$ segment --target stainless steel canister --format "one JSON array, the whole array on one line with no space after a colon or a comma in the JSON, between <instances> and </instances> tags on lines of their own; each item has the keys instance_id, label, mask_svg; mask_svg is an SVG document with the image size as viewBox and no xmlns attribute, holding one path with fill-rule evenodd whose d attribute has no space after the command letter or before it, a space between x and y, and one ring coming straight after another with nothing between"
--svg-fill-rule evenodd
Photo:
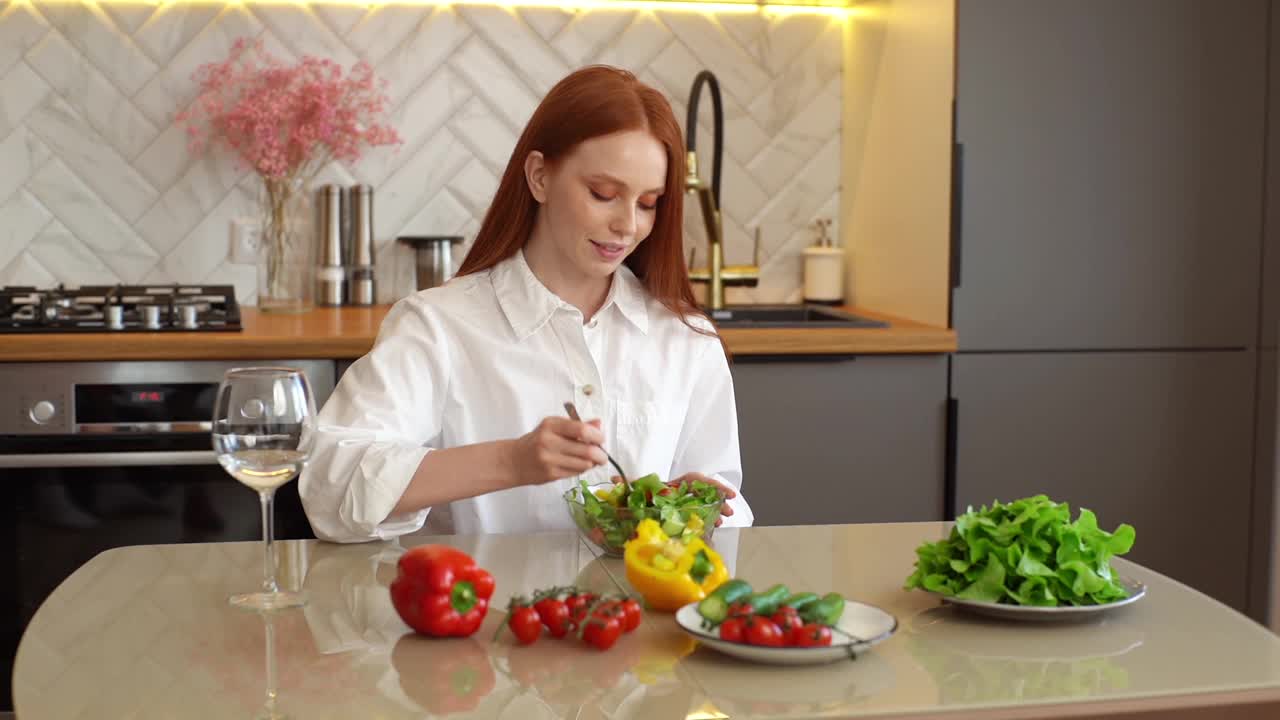
<instances>
[{"instance_id":1,"label":"stainless steel canister","mask_svg":"<svg viewBox=\"0 0 1280 720\"><path fill-rule=\"evenodd\" d=\"M368 185L358 184L350 187L349 192L350 221L349 226L350 250L348 261L350 276L350 305L372 305L375 301L373 209L373 189Z\"/></svg>"},{"instance_id":2,"label":"stainless steel canister","mask_svg":"<svg viewBox=\"0 0 1280 720\"><path fill-rule=\"evenodd\" d=\"M397 241L415 249L416 259L416 290L422 290L442 285L452 276L453 268L452 246L463 241L462 236L400 236Z\"/></svg>"},{"instance_id":3,"label":"stainless steel canister","mask_svg":"<svg viewBox=\"0 0 1280 720\"><path fill-rule=\"evenodd\" d=\"M341 186L329 184L322 187L318 192L319 212L319 231L320 249L316 280L316 301L319 306L335 306L342 305L345 299L346 277L343 265L342 241L343 235L342 190Z\"/></svg>"}]
</instances>

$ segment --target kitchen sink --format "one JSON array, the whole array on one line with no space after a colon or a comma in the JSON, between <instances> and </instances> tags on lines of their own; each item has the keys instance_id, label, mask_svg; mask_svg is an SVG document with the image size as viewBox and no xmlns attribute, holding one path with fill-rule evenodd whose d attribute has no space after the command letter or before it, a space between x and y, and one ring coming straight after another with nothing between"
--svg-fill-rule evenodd
<instances>
[{"instance_id":1,"label":"kitchen sink","mask_svg":"<svg viewBox=\"0 0 1280 720\"><path fill-rule=\"evenodd\" d=\"M750 327L879 328L887 328L889 323L868 318L822 305L752 305L730 306L720 310L706 310L716 325L727 328Z\"/></svg>"}]
</instances>

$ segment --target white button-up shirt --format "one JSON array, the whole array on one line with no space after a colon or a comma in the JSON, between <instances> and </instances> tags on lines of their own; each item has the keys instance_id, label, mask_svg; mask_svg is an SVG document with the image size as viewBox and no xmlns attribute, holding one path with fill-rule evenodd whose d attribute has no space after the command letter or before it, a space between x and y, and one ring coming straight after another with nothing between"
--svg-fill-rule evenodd
<instances>
[{"instance_id":1,"label":"white button-up shirt","mask_svg":"<svg viewBox=\"0 0 1280 720\"><path fill-rule=\"evenodd\" d=\"M370 352L351 365L320 412L310 458L299 480L302 501L317 537L344 543L384 539L422 530L433 533L509 533L574 528L563 494L583 477L589 484L608 481L615 473L609 463L580 476L540 485L517 487L411 513L391 514L425 455L432 450L523 436L547 416L564 415L564 402L573 401L583 419L601 418L606 448L631 478L657 472L664 481L698 471L740 489L742 480L734 393L729 368L718 338L697 334L651 297L625 265L616 272L603 308L586 324L581 312L543 287L519 252L490 270L465 276L404 298L391 309ZM754 517L740 492L725 526L748 526Z\"/></svg>"}]
</instances>

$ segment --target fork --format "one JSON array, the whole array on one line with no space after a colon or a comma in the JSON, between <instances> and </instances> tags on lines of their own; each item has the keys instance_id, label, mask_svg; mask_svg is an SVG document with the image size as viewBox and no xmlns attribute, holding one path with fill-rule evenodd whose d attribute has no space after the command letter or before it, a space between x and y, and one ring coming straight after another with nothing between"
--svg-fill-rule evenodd
<instances>
[{"instance_id":1,"label":"fork","mask_svg":"<svg viewBox=\"0 0 1280 720\"><path fill-rule=\"evenodd\" d=\"M620 466L609 453L605 451L607 458L618 473L622 481L625 491L629 494L630 490L629 483L625 475ZM575 421L582 422L576 408L572 402L565 402L564 407L569 417Z\"/></svg>"}]
</instances>

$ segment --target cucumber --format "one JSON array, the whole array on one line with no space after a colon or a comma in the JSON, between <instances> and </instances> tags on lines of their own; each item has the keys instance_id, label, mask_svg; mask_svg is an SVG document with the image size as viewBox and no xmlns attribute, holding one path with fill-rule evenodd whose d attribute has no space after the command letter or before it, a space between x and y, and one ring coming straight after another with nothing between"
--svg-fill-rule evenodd
<instances>
[{"instance_id":1,"label":"cucumber","mask_svg":"<svg viewBox=\"0 0 1280 720\"><path fill-rule=\"evenodd\" d=\"M819 600L819 596L815 593L811 592L800 592L792 595L785 600L782 605L791 607L799 611L810 604Z\"/></svg>"},{"instance_id":2,"label":"cucumber","mask_svg":"<svg viewBox=\"0 0 1280 720\"><path fill-rule=\"evenodd\" d=\"M845 602L843 596L838 593L832 592L825 595L818 601L810 604L800 611L801 618L806 622L812 622L830 626L835 626L843 613Z\"/></svg>"},{"instance_id":3,"label":"cucumber","mask_svg":"<svg viewBox=\"0 0 1280 720\"><path fill-rule=\"evenodd\" d=\"M662 525L663 532L669 537L676 537L681 535L686 529L684 522L676 515Z\"/></svg>"},{"instance_id":4,"label":"cucumber","mask_svg":"<svg viewBox=\"0 0 1280 720\"><path fill-rule=\"evenodd\" d=\"M791 594L787 586L779 583L772 586L765 591L754 593L744 600L751 605L755 614L760 615L772 615L775 611Z\"/></svg>"},{"instance_id":5,"label":"cucumber","mask_svg":"<svg viewBox=\"0 0 1280 720\"><path fill-rule=\"evenodd\" d=\"M729 605L748 596L753 590L747 581L739 579L732 579L722 584L698 604L698 612L703 618L712 623L719 623L727 618Z\"/></svg>"}]
</instances>

